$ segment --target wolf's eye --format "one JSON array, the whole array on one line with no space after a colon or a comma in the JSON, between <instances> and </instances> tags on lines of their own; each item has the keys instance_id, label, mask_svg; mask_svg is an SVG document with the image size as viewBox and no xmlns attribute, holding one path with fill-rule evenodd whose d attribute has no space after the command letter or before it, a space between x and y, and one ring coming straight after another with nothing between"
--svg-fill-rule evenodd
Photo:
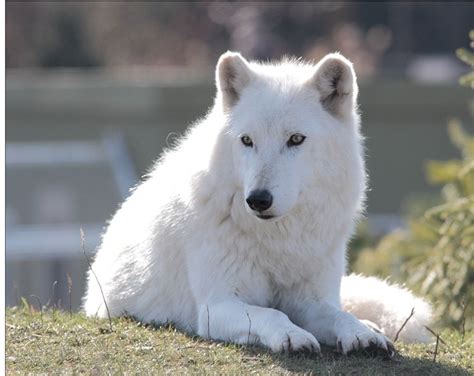
<instances>
[{"instance_id":1,"label":"wolf's eye","mask_svg":"<svg viewBox=\"0 0 474 376\"><path fill-rule=\"evenodd\" d=\"M297 133L291 136L287 142L287 146L290 147L297 146L302 144L306 138L306 137L301 134Z\"/></svg>"},{"instance_id":2,"label":"wolf's eye","mask_svg":"<svg viewBox=\"0 0 474 376\"><path fill-rule=\"evenodd\" d=\"M242 143L246 146L248 147L252 147L253 145L252 139L247 135L243 135L241 138Z\"/></svg>"}]
</instances>

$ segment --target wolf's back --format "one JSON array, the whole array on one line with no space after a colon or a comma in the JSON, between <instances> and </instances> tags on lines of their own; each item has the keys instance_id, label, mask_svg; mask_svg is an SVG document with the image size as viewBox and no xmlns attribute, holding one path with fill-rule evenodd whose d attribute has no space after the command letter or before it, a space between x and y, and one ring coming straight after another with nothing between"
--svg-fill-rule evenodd
<instances>
[{"instance_id":1,"label":"wolf's back","mask_svg":"<svg viewBox=\"0 0 474 376\"><path fill-rule=\"evenodd\" d=\"M399 330L410 315L413 308L415 313L408 321L399 335L399 339L407 343L420 342L430 342L431 336L424 326L429 325L432 315L431 306L424 300L415 296L408 289L394 284L390 284L384 281L374 277L366 277L359 275L352 274L343 278L341 289L341 298L343 309L352 313L360 319L368 320L376 324L387 336L393 340Z\"/></svg>"}]
</instances>

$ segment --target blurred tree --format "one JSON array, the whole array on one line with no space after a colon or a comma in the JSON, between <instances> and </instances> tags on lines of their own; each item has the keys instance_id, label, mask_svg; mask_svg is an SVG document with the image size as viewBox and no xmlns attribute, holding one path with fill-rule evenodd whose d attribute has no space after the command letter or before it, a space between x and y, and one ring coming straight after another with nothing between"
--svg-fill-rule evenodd
<instances>
[{"instance_id":1,"label":"blurred tree","mask_svg":"<svg viewBox=\"0 0 474 376\"><path fill-rule=\"evenodd\" d=\"M100 65L98 61L93 55L88 46L84 43L81 19L74 14L68 13L63 13L55 20L58 33L58 37L52 47L46 51L44 56L40 58L40 65L44 67L92 67Z\"/></svg>"},{"instance_id":2,"label":"blurred tree","mask_svg":"<svg viewBox=\"0 0 474 376\"><path fill-rule=\"evenodd\" d=\"M443 203L428 210L420 217L410 219L408 230L395 232L384 237L375 248L362 251L354 265L354 271L380 275L385 277L392 276L395 280L404 281L423 296L427 296L432 300L436 315L443 324L459 328L473 326L474 304L474 210L474 136L467 134L458 121L452 121L448 128L450 139L460 151L462 156L461 160L431 161L427 163L426 169L428 180L434 184L444 184L441 191ZM460 59L474 68L474 53L464 49L458 49L457 54ZM474 70L460 79L461 84L474 88ZM471 46L474 46L474 31L470 31ZM474 116L474 103L471 103L472 108Z\"/></svg>"},{"instance_id":3,"label":"blurred tree","mask_svg":"<svg viewBox=\"0 0 474 376\"><path fill-rule=\"evenodd\" d=\"M237 49L249 58L264 59L280 58L284 53L317 60L325 53L340 50L356 64L360 78L373 75L380 65L385 69L403 68L408 63L407 58L415 53L440 54L449 52L453 45L460 45L474 18L474 3L443 4L417 2L236 2L232 1L206 2L10 2L6 3L6 67L68 66L79 67L100 64L106 66L148 65L153 66L188 66L199 67L213 65L220 53L228 49Z\"/></svg>"}]
</instances>

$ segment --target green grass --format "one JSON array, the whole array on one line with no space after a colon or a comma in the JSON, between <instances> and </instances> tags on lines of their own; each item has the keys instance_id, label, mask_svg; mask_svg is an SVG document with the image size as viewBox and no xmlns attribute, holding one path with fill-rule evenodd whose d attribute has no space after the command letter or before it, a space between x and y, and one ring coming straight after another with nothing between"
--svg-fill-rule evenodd
<instances>
[{"instance_id":1,"label":"green grass","mask_svg":"<svg viewBox=\"0 0 474 376\"><path fill-rule=\"evenodd\" d=\"M434 345L410 345L397 344L398 354L391 360L370 357L361 353L346 357L336 353L334 349L325 347L321 356L298 354L291 355L270 353L264 349L256 347L245 347L213 342L187 336L170 327L155 328L142 325L128 318L113 319L113 331L109 330L108 321L87 318L81 314L74 314L50 309L42 313L26 308L11 308L6 310L6 360L7 374L88 374L92 375L115 374L211 374L279 374L283 375L302 374L348 375L473 375L474 333L467 333L463 343L459 333L443 331L442 337L447 344L439 347L436 362L433 362Z\"/></svg>"}]
</instances>

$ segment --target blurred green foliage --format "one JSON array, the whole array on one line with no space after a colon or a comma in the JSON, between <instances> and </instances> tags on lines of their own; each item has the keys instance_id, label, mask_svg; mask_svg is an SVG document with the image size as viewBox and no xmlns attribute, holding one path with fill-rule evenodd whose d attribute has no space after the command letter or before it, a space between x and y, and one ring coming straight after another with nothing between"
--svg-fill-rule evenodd
<instances>
[{"instance_id":1,"label":"blurred green foliage","mask_svg":"<svg viewBox=\"0 0 474 376\"><path fill-rule=\"evenodd\" d=\"M394 232L382 238L375 247L362 250L353 265L353 271L385 277L389 276L396 281L404 282L421 295L427 297L432 301L437 319L442 325L470 329L474 326L474 198L474 136L467 133L458 121L452 120L448 126L449 138L462 154L459 160L437 161L429 161L425 167L429 183L442 185L441 193L442 203L426 210L422 215L409 217L407 229ZM474 69L474 53L460 48L456 53L461 60L467 63ZM460 78L461 84L474 88L474 71ZM470 33L471 47L474 43L474 31Z\"/></svg>"}]
</instances>

